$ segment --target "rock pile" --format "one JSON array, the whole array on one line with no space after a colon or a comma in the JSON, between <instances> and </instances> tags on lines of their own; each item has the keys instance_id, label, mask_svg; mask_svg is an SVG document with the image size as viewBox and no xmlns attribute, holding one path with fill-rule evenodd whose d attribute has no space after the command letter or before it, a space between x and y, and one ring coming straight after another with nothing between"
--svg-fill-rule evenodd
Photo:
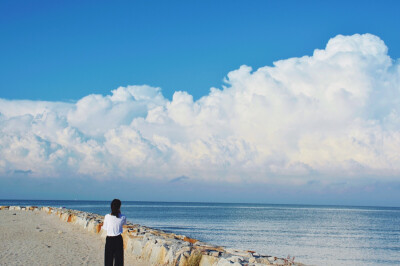
<instances>
[{"instance_id":1,"label":"rock pile","mask_svg":"<svg viewBox=\"0 0 400 266\"><path fill-rule=\"evenodd\" d=\"M192 266L192 265L207 266L234 266L245 265L249 266L264 265L303 265L303 264L295 262L289 258L285 259L269 256L264 256L252 251L245 251L214 246L186 236L174 234L128 222L123 231L123 239L125 252L130 252L140 260L151 265ZM102 228L104 216L96 214L74 210L62 208L27 206L0 206L0 210L11 210L42 211L49 214L56 215L63 221L81 226L91 232L98 234L102 237L106 238L106 232Z\"/></svg>"}]
</instances>

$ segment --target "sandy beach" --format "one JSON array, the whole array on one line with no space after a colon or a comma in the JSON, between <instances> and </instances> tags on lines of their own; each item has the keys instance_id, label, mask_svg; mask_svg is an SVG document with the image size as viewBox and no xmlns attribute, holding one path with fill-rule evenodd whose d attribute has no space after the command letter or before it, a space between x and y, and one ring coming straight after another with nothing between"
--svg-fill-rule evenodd
<instances>
[{"instance_id":1,"label":"sandy beach","mask_svg":"<svg viewBox=\"0 0 400 266\"><path fill-rule=\"evenodd\" d=\"M23 211L5 210L0 212L0 265L104 265L104 244L105 240L98 235L91 233L77 225L61 222L59 218L53 215L49 215L40 211ZM125 253L125 265L147 265L137 261L129 254Z\"/></svg>"},{"instance_id":2,"label":"sandy beach","mask_svg":"<svg viewBox=\"0 0 400 266\"><path fill-rule=\"evenodd\" d=\"M63 208L24 206L0 206L0 236L1 240L0 249L0 265L104 265L104 248L106 231L102 229L104 217L98 214ZM214 266L243 265L304 265L293 260L258 254L254 251L242 250L213 245L185 236L159 230L133 223L128 221L123 230L125 265L175 265L186 266L191 265Z\"/></svg>"}]
</instances>

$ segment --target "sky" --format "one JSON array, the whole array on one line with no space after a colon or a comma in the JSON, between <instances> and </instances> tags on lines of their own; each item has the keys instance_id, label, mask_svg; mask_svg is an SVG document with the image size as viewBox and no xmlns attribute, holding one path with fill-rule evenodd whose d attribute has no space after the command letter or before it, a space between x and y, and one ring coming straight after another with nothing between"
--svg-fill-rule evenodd
<instances>
[{"instance_id":1,"label":"sky","mask_svg":"<svg viewBox=\"0 0 400 266\"><path fill-rule=\"evenodd\" d=\"M400 60L400 20L397 15L400 5L397 1L117 1L1 1L0 6L0 141L0 199L79 199L106 200L115 196L125 200L231 202L400 206Z\"/></svg>"}]
</instances>

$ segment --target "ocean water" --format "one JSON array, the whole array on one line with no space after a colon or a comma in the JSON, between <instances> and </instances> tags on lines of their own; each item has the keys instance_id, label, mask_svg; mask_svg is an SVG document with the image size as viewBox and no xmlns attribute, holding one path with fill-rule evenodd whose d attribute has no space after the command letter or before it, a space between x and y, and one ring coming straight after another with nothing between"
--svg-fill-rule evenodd
<instances>
[{"instance_id":1,"label":"ocean water","mask_svg":"<svg viewBox=\"0 0 400 266\"><path fill-rule=\"evenodd\" d=\"M228 247L255 251L265 255L270 255L280 257L295 256L295 261L311 265L400 265L400 208L390 207L368 207L293 205L247 204L210 203L135 202L134 202L124 201L121 210L131 222L191 237L213 244ZM0 200L0 205L30 205L63 207L101 214L109 213L109 201L50 201Z\"/></svg>"}]
</instances>

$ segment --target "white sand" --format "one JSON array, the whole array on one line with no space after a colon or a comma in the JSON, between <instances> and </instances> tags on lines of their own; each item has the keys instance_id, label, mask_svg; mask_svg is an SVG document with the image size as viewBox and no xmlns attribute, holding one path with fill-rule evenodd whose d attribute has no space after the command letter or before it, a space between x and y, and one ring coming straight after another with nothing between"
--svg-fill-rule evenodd
<instances>
[{"instance_id":1,"label":"white sand","mask_svg":"<svg viewBox=\"0 0 400 266\"><path fill-rule=\"evenodd\" d=\"M89 232L77 225L69 224L60 220L58 217L39 211L25 211L3 210L0 213L0 265L104 265L104 246L105 240L98 235ZM125 253L125 265L138 265L143 266L147 264L137 262L130 254Z\"/></svg>"}]
</instances>

